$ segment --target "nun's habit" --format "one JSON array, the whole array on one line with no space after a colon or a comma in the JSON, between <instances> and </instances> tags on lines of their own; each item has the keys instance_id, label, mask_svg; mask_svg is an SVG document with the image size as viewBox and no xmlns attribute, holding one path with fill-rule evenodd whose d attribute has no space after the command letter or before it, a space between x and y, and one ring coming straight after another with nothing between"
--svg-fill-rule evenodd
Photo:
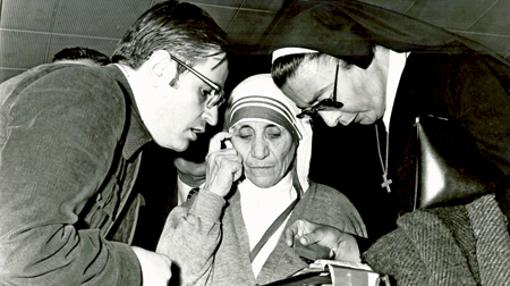
<instances>
[{"instance_id":1,"label":"nun's habit","mask_svg":"<svg viewBox=\"0 0 510 286\"><path fill-rule=\"evenodd\" d=\"M258 187L246 179L240 182L225 199L205 191L199 192L195 198L174 209L168 219L158 246L158 251L169 256L181 270L182 285L251 285L268 283L288 276L307 265L295 252L293 248L288 247L281 235L285 227L300 219L306 219L315 222L334 226L346 232L362 237L366 237L365 227L359 214L347 198L337 190L307 180L310 157L312 133L309 122L294 117L300 110L286 98L273 83L269 73L250 77L238 85L232 93L226 119L227 128L248 120L259 120L285 127L299 143L294 162L289 171L276 185L264 189ZM250 260L250 255L260 236L272 221L266 217L277 215L294 202L298 202L280 227L274 232L254 258Z\"/></svg>"}]
</instances>

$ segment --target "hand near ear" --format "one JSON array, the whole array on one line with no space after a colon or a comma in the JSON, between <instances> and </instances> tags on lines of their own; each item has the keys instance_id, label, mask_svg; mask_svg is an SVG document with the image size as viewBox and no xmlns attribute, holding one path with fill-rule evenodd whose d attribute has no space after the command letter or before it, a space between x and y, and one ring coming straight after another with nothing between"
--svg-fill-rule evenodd
<instances>
[{"instance_id":1,"label":"hand near ear","mask_svg":"<svg viewBox=\"0 0 510 286\"><path fill-rule=\"evenodd\" d=\"M232 135L226 132L220 132L211 139L209 147L209 152L206 158L206 179L204 189L205 190L215 193L223 197L224 196L229 193L233 183L241 177L242 173L242 159L234 148L227 146L227 148L221 149L222 142L229 139Z\"/></svg>"}]
</instances>

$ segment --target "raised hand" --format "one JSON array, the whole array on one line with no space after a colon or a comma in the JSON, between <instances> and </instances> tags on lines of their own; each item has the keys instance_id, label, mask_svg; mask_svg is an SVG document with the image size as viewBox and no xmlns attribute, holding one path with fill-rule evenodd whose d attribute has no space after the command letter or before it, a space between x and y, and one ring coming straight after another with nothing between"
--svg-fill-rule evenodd
<instances>
[{"instance_id":1,"label":"raised hand","mask_svg":"<svg viewBox=\"0 0 510 286\"><path fill-rule=\"evenodd\" d=\"M206 157L206 179L204 189L205 190L215 193L221 196L224 196L229 193L233 183L241 177L243 169L242 168L242 159L238 154L236 150L231 146L230 142L227 142L227 147L223 149L221 147L222 141L228 141L233 136L227 132L220 132L213 137L210 141L208 154Z\"/></svg>"}]
</instances>

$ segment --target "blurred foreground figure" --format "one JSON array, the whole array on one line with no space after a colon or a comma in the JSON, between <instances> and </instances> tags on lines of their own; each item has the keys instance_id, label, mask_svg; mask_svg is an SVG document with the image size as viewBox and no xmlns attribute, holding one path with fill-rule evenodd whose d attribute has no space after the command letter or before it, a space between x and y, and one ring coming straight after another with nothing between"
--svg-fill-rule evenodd
<instances>
[{"instance_id":1,"label":"blurred foreground figure","mask_svg":"<svg viewBox=\"0 0 510 286\"><path fill-rule=\"evenodd\" d=\"M468 204L448 207L443 207L426 210L419 210L402 216L398 221L398 228L394 231L378 240L364 255L367 262L378 271L391 275L396 280L398 285L435 285L444 286L457 285L461 286L470 285L506 285L510 279L510 237L508 233L508 221L498 205L494 195L490 194L481 197Z\"/></svg>"}]
</instances>

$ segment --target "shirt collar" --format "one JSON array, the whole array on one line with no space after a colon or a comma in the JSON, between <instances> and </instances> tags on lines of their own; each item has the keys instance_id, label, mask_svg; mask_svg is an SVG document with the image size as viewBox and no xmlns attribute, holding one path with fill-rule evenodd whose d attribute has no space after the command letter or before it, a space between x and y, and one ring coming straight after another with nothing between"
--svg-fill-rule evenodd
<instances>
[{"instance_id":1,"label":"shirt collar","mask_svg":"<svg viewBox=\"0 0 510 286\"><path fill-rule=\"evenodd\" d=\"M389 49L389 61L387 82L386 87L385 107L385 112L383 116L383 121L388 132L389 129L391 114L397 90L402 73L405 66L406 62L409 52L405 53L399 53Z\"/></svg>"},{"instance_id":2,"label":"shirt collar","mask_svg":"<svg viewBox=\"0 0 510 286\"><path fill-rule=\"evenodd\" d=\"M110 65L105 67L119 84L128 102L129 110L129 116L127 119L128 129L122 151L123 157L128 160L147 143L153 140L140 116L138 108L137 108L132 90L123 72L115 65Z\"/></svg>"}]
</instances>

